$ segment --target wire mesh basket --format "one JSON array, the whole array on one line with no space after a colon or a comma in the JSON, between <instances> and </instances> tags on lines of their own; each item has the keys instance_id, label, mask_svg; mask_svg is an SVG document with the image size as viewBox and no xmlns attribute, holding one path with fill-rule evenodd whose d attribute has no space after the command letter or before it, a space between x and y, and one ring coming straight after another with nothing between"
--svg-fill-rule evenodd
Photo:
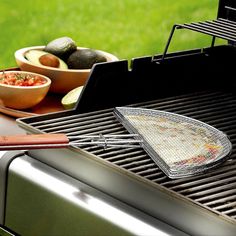
<instances>
[{"instance_id":1,"label":"wire mesh basket","mask_svg":"<svg viewBox=\"0 0 236 236\"><path fill-rule=\"evenodd\" d=\"M140 144L143 148L166 175L171 178L177 178L190 176L204 172L217 166L221 163L226 160L230 153L232 148L232 144L226 135L219 130L201 121L177 114L163 111L147 109L126 107L118 107L114 109L114 113L119 120L130 133L138 134L144 141Z\"/></svg>"}]
</instances>

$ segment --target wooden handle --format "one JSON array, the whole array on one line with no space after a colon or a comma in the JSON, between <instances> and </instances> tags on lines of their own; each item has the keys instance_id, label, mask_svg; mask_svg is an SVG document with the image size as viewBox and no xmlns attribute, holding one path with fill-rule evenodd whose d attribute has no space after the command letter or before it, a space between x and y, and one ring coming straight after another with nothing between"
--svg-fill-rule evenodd
<instances>
[{"instance_id":1,"label":"wooden handle","mask_svg":"<svg viewBox=\"0 0 236 236\"><path fill-rule=\"evenodd\" d=\"M31 135L24 135L4 136L0 136L0 150L20 150L23 148L27 147L27 149L42 148L51 148L55 147L55 144L60 144L56 146L59 147L64 147L69 145L69 140L65 134L35 134Z\"/></svg>"}]
</instances>

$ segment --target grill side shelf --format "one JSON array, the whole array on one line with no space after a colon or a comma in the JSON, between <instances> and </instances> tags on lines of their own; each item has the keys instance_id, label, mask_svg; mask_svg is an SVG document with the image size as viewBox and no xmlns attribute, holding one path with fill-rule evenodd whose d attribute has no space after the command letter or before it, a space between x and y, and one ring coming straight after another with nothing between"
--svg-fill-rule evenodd
<instances>
[{"instance_id":1,"label":"grill side shelf","mask_svg":"<svg viewBox=\"0 0 236 236\"><path fill-rule=\"evenodd\" d=\"M218 13L218 18L215 20L210 20L198 22L194 22L181 24L174 24L170 33L170 35L167 41L167 43L162 56L162 60L164 60L166 56L167 52L175 31L177 29L185 29L201 33L207 35L213 36L212 40L211 47L213 47L215 43L215 39L218 38L226 40L232 44L236 44L236 21L235 23L236 15L236 8L234 0L229 3L231 5L226 5L226 1L222 0L221 0L219 4Z\"/></svg>"},{"instance_id":2,"label":"grill side shelf","mask_svg":"<svg viewBox=\"0 0 236 236\"><path fill-rule=\"evenodd\" d=\"M183 28L191 30L209 35L223 39L233 41L235 42L236 40L236 26L235 22L223 19L219 19L217 20L208 21L202 22L195 22L187 24L183 24L177 25L178 30L179 29Z\"/></svg>"}]
</instances>

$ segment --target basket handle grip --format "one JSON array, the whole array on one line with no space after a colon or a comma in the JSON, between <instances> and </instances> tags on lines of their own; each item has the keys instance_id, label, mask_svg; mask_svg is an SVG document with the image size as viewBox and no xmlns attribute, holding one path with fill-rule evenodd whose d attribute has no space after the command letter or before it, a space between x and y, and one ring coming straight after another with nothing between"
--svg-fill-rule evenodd
<instances>
[{"instance_id":1,"label":"basket handle grip","mask_svg":"<svg viewBox=\"0 0 236 236\"><path fill-rule=\"evenodd\" d=\"M22 150L26 149L45 148L54 148L55 146L60 147L65 147L69 145L69 141L68 137L64 134L34 134L30 135L20 135L4 136L0 136L0 150Z\"/></svg>"}]
</instances>

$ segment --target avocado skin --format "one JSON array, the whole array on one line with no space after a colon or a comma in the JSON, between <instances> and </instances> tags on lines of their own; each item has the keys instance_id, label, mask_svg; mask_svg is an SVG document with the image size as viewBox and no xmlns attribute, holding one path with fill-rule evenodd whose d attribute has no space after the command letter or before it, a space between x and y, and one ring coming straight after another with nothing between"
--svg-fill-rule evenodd
<instances>
[{"instance_id":1,"label":"avocado skin","mask_svg":"<svg viewBox=\"0 0 236 236\"><path fill-rule=\"evenodd\" d=\"M68 68L71 69L90 69L96 63L102 62L106 62L107 60L102 54L95 50L91 49L78 49L70 55L67 61Z\"/></svg>"},{"instance_id":2,"label":"avocado skin","mask_svg":"<svg viewBox=\"0 0 236 236\"><path fill-rule=\"evenodd\" d=\"M77 46L74 40L69 37L65 37L67 36L59 38L53 40L47 44L44 50L45 51L47 52L55 55L63 60L67 60L70 55L75 51L76 51L77 47Z\"/></svg>"}]
</instances>

